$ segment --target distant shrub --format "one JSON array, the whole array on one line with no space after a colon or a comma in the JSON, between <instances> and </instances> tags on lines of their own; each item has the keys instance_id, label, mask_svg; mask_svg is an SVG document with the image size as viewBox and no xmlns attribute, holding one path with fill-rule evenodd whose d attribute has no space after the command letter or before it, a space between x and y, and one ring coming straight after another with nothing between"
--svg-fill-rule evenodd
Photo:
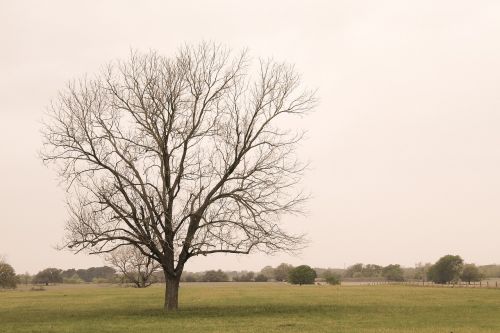
<instances>
[{"instance_id":1,"label":"distant shrub","mask_svg":"<svg viewBox=\"0 0 500 333\"><path fill-rule=\"evenodd\" d=\"M238 282L250 282L254 280L254 278L255 274L252 272L242 272L242 273L233 277L233 281Z\"/></svg>"},{"instance_id":2,"label":"distant shrub","mask_svg":"<svg viewBox=\"0 0 500 333\"><path fill-rule=\"evenodd\" d=\"M484 265L478 267L482 275L486 278L500 278L500 265Z\"/></svg>"},{"instance_id":3,"label":"distant shrub","mask_svg":"<svg viewBox=\"0 0 500 333\"><path fill-rule=\"evenodd\" d=\"M19 282L20 283L26 285L30 284L32 281L32 276L28 273L24 273L26 274L19 274L17 275L17 279Z\"/></svg>"},{"instance_id":4,"label":"distant shrub","mask_svg":"<svg viewBox=\"0 0 500 333\"><path fill-rule=\"evenodd\" d=\"M191 275L187 275L185 278L185 282L197 282L197 279L195 275L193 274L189 274Z\"/></svg>"},{"instance_id":5,"label":"distant shrub","mask_svg":"<svg viewBox=\"0 0 500 333\"><path fill-rule=\"evenodd\" d=\"M110 283L110 281L108 279L104 278L94 278L92 281L92 282L97 284Z\"/></svg>"},{"instance_id":6,"label":"distant shrub","mask_svg":"<svg viewBox=\"0 0 500 333\"><path fill-rule=\"evenodd\" d=\"M225 273L219 269L220 270L210 270L205 272L201 279L202 282L225 282L229 280L229 278L226 273Z\"/></svg>"},{"instance_id":7,"label":"distant shrub","mask_svg":"<svg viewBox=\"0 0 500 333\"><path fill-rule=\"evenodd\" d=\"M367 264L365 265L361 263L357 263L347 268L344 274L345 277L350 278L372 278L381 276L383 267L375 264Z\"/></svg>"},{"instance_id":8,"label":"distant shrub","mask_svg":"<svg viewBox=\"0 0 500 333\"><path fill-rule=\"evenodd\" d=\"M335 274L328 274L325 278L325 280L328 284L333 285L340 285L341 281L340 276Z\"/></svg>"},{"instance_id":9,"label":"distant shrub","mask_svg":"<svg viewBox=\"0 0 500 333\"><path fill-rule=\"evenodd\" d=\"M472 264L465 264L461 276L461 280L469 283L470 285L470 282L480 281L483 277L483 276L476 265Z\"/></svg>"},{"instance_id":10,"label":"distant shrub","mask_svg":"<svg viewBox=\"0 0 500 333\"><path fill-rule=\"evenodd\" d=\"M316 277L316 273L310 266L306 265L302 265L292 269L289 273L288 277L288 281L289 283L302 285L303 284L314 284L315 279Z\"/></svg>"},{"instance_id":11,"label":"distant shrub","mask_svg":"<svg viewBox=\"0 0 500 333\"><path fill-rule=\"evenodd\" d=\"M46 285L59 283L63 283L63 279L61 275L62 270L55 268L46 268L35 275L32 281L32 283L37 284L44 284Z\"/></svg>"},{"instance_id":12,"label":"distant shrub","mask_svg":"<svg viewBox=\"0 0 500 333\"><path fill-rule=\"evenodd\" d=\"M404 273L400 265L396 264L392 264L387 266L382 269L382 276L388 281L404 281Z\"/></svg>"},{"instance_id":13,"label":"distant shrub","mask_svg":"<svg viewBox=\"0 0 500 333\"><path fill-rule=\"evenodd\" d=\"M268 280L275 279L275 269L273 267L269 266L265 266L260 272L260 274L262 274L268 278Z\"/></svg>"},{"instance_id":14,"label":"distant shrub","mask_svg":"<svg viewBox=\"0 0 500 333\"><path fill-rule=\"evenodd\" d=\"M63 283L68 284L75 284L84 283L84 281L76 274L72 275L74 276L68 277L63 277Z\"/></svg>"},{"instance_id":15,"label":"distant shrub","mask_svg":"<svg viewBox=\"0 0 500 333\"><path fill-rule=\"evenodd\" d=\"M293 268L293 266L289 264L283 263L282 263L274 269L274 279L277 281L287 281L290 272Z\"/></svg>"},{"instance_id":16,"label":"distant shrub","mask_svg":"<svg viewBox=\"0 0 500 333\"><path fill-rule=\"evenodd\" d=\"M268 277L266 275L262 274L258 274L255 278L255 282L266 282L268 281Z\"/></svg>"},{"instance_id":17,"label":"distant shrub","mask_svg":"<svg viewBox=\"0 0 500 333\"><path fill-rule=\"evenodd\" d=\"M442 257L433 265L429 269L427 273L428 279L434 282L434 283L443 284L457 281L459 278L463 268L463 260L460 256L456 255L447 255Z\"/></svg>"},{"instance_id":18,"label":"distant shrub","mask_svg":"<svg viewBox=\"0 0 500 333\"><path fill-rule=\"evenodd\" d=\"M1 261L0 262L0 288L5 288L12 289L16 288L18 281L14 270L12 266L5 262Z\"/></svg>"}]
</instances>

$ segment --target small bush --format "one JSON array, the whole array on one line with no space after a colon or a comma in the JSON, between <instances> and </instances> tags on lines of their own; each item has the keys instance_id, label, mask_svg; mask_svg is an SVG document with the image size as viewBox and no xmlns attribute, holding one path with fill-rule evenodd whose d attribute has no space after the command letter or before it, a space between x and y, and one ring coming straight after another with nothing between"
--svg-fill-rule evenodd
<instances>
[{"instance_id":1,"label":"small bush","mask_svg":"<svg viewBox=\"0 0 500 333\"><path fill-rule=\"evenodd\" d=\"M109 283L109 280L105 278L95 278L91 281L94 283L98 284Z\"/></svg>"},{"instance_id":2,"label":"small bush","mask_svg":"<svg viewBox=\"0 0 500 333\"><path fill-rule=\"evenodd\" d=\"M224 282L229 281L229 278L226 273L222 272L219 268L219 270L210 270L205 272L201 279L201 282Z\"/></svg>"},{"instance_id":3,"label":"small bush","mask_svg":"<svg viewBox=\"0 0 500 333\"><path fill-rule=\"evenodd\" d=\"M249 282L254 281L254 276L255 276L254 272L241 272L241 273L233 277L233 281L238 282Z\"/></svg>"},{"instance_id":4,"label":"small bush","mask_svg":"<svg viewBox=\"0 0 500 333\"><path fill-rule=\"evenodd\" d=\"M388 281L404 281L404 274L403 270L400 265L396 264L392 264L383 268L382 272L382 276Z\"/></svg>"},{"instance_id":5,"label":"small bush","mask_svg":"<svg viewBox=\"0 0 500 333\"><path fill-rule=\"evenodd\" d=\"M326 282L331 285L340 285L341 281L340 276L334 274L330 274L326 276L325 279Z\"/></svg>"},{"instance_id":6,"label":"small bush","mask_svg":"<svg viewBox=\"0 0 500 333\"><path fill-rule=\"evenodd\" d=\"M67 278L63 278L63 283L68 284L79 284L85 282L76 274L75 274L72 276Z\"/></svg>"},{"instance_id":7,"label":"small bush","mask_svg":"<svg viewBox=\"0 0 500 333\"><path fill-rule=\"evenodd\" d=\"M198 281L195 275L191 274L189 276L188 274L185 278L185 282L196 282Z\"/></svg>"},{"instance_id":8,"label":"small bush","mask_svg":"<svg viewBox=\"0 0 500 333\"><path fill-rule=\"evenodd\" d=\"M268 281L268 277L263 274L258 274L255 278L255 282L266 282Z\"/></svg>"}]
</instances>

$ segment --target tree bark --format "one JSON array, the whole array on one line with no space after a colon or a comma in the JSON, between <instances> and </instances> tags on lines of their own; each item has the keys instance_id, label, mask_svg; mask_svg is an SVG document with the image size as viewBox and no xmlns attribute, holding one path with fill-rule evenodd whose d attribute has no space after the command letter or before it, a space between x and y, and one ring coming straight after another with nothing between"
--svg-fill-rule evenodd
<instances>
[{"instance_id":1,"label":"tree bark","mask_svg":"<svg viewBox=\"0 0 500 333\"><path fill-rule=\"evenodd\" d=\"M178 297L179 285L180 277L176 277L172 278L172 277L166 275L165 278L166 278L165 299L164 304L164 308L165 312L176 311L178 308Z\"/></svg>"}]
</instances>

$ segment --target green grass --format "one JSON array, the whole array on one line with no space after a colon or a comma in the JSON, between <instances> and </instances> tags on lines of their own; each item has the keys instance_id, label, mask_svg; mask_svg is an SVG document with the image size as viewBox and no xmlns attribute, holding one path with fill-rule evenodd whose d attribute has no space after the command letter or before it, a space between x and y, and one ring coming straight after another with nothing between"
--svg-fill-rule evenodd
<instances>
[{"instance_id":1,"label":"green grass","mask_svg":"<svg viewBox=\"0 0 500 333\"><path fill-rule=\"evenodd\" d=\"M0 292L0 332L230 332L399 332L455 332L500 332L500 289L439 288L404 286L294 286L276 283L203 283L181 285L180 310L175 313L164 314L162 310L163 290L161 286L139 289L97 285L61 286L49 287L44 291L21 290Z\"/></svg>"}]
</instances>

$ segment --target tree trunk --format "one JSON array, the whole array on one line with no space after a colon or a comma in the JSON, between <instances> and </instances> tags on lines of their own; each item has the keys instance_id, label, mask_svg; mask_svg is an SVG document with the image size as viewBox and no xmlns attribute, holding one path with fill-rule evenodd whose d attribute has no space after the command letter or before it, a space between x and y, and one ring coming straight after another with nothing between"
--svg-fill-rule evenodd
<instances>
[{"instance_id":1,"label":"tree trunk","mask_svg":"<svg viewBox=\"0 0 500 333\"><path fill-rule=\"evenodd\" d=\"M172 311L176 311L178 308L178 297L179 285L180 277L177 277L173 278L169 276L165 275L166 280L165 299L164 306L164 310L167 312Z\"/></svg>"}]
</instances>

